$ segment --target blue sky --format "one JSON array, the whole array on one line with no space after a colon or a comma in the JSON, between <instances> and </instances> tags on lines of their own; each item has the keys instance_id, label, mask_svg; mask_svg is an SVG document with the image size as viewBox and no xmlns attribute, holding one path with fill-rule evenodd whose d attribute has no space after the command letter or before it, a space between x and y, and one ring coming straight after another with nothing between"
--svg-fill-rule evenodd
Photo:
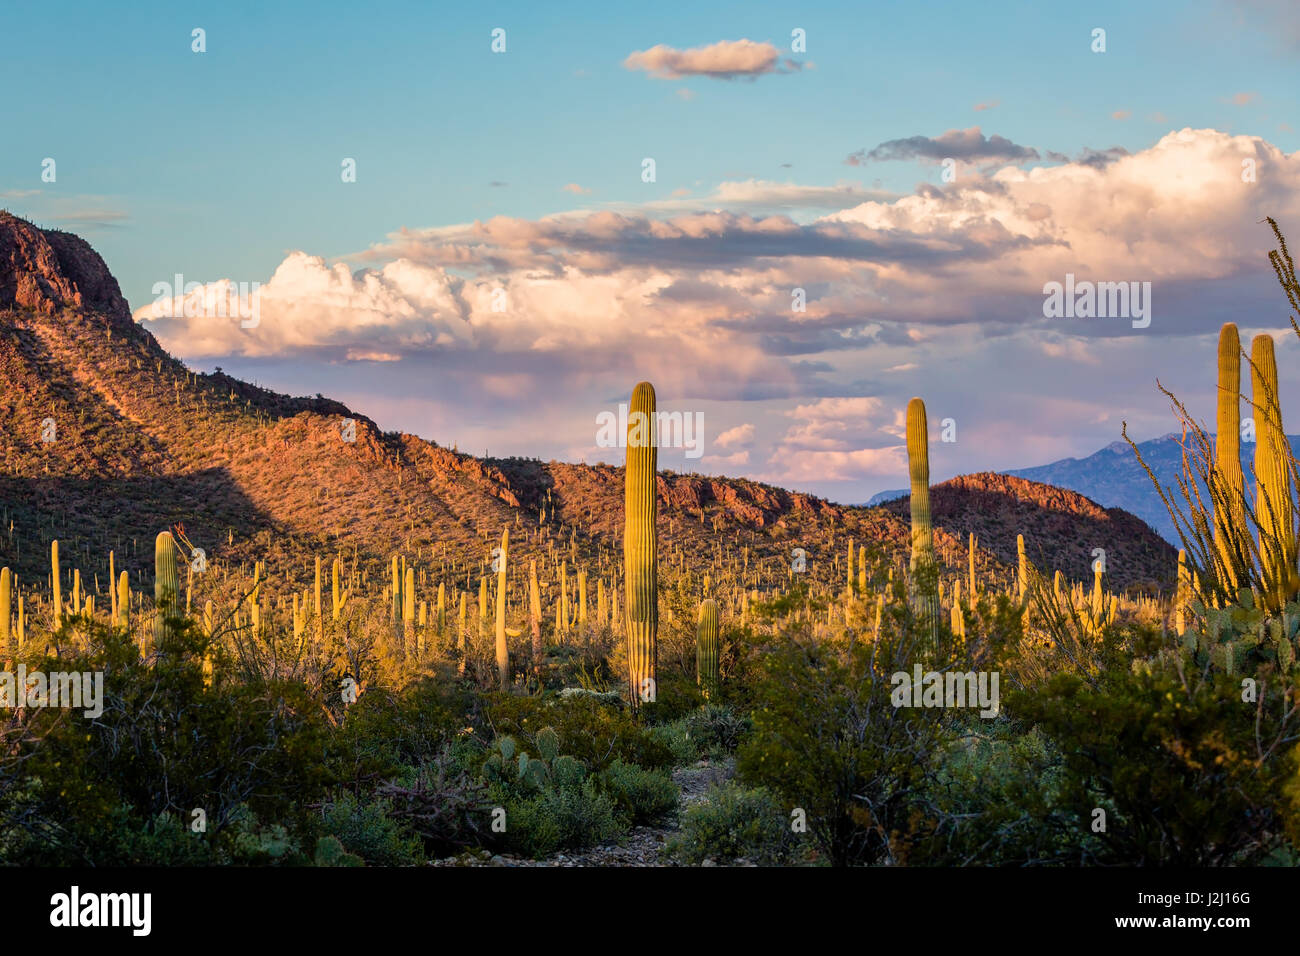
<instances>
[{"instance_id":1,"label":"blue sky","mask_svg":"<svg viewBox=\"0 0 1300 956\"><path fill-rule=\"evenodd\" d=\"M975 128L1047 154L1119 147L1135 155L1182 128L1258 137L1285 156L1295 155L1300 27L1282 2L1195 3L876 3L604 4L259 3L9 4L1 9L4 148L0 149L0 204L39 223L81 233L104 255L134 309L150 303L152 285L179 272L192 280L266 281L295 250L359 268L382 266L393 233L507 218L525 223L568 210L672 213L655 205L679 198L702 203L725 182L830 187L845 183L907 196L921 183L940 185L939 167L916 159L847 165L849 155L894 140ZM286 344L222 356L188 349L194 329L162 337L173 352L205 369L217 364L288 391L337 394L385 424L449 443L452 422L466 448L493 443L499 451L571 458L582 443L567 432L550 442L508 425L530 402L523 377L515 408L504 384L492 402L458 405L454 393L429 384L454 352L438 346L398 353L400 361L351 361ZM887 388L877 372L854 373L842 349L830 359L802 342L793 375L825 379L764 408L766 427L745 411L755 392L738 379L733 394L687 395L729 430L755 424L759 444L777 443L776 424L810 402L854 397L901 403L928 383L921 375ZM662 44L680 51L743 40L772 44L800 68L750 79L662 78L624 65L629 55ZM1085 453L1116 438L1111 421L1051 430L1042 418L1035 442L969 448L949 463L952 470L1037 464L1041 455ZM745 462L730 457L722 466L848 500L899 483L871 468L820 481L819 470L773 470L758 451ZM505 329L470 354L501 375L510 336ZM960 380L962 356L928 339L926 360ZM833 210L788 204L750 210L806 223ZM582 380L575 403L609 399L615 383ZM1185 334L1204 336L1222 315L1188 321ZM1086 403L1096 387L1074 377L1072 402ZM357 183L340 182L340 161L357 160ZM505 28L507 53L492 54L490 31ZM641 182L641 159L656 159L657 182ZM45 156L57 160L57 183L40 181ZM807 52L790 53L790 33L806 30ZM1094 27L1106 29L1106 53L1089 50ZM190 51L194 27L206 30L206 53ZM1053 402L1061 400L1061 376L1048 376ZM1014 449L1030 459L982 460ZM894 314L891 328L905 333L909 319ZM1098 374L1122 373L1109 357ZM1152 342L1153 356L1177 351ZM1204 345L1185 341L1189 359ZM984 339L1004 331L973 328Z\"/></svg>"}]
</instances>

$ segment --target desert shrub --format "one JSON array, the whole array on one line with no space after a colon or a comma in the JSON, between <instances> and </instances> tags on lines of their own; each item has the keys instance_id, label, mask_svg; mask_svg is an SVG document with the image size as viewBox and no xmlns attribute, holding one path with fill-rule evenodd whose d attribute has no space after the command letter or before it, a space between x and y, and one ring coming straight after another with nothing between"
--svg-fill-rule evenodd
<instances>
[{"instance_id":1,"label":"desert shrub","mask_svg":"<svg viewBox=\"0 0 1300 956\"><path fill-rule=\"evenodd\" d=\"M599 775L599 782L602 790L610 796L620 820L627 825L647 824L675 815L678 807L678 788L667 773L647 769L616 760Z\"/></svg>"},{"instance_id":2,"label":"desert shrub","mask_svg":"<svg viewBox=\"0 0 1300 956\"><path fill-rule=\"evenodd\" d=\"M506 820L505 845L510 851L542 859L562 849L581 849L590 847L614 838L621 832L612 799L597 788L595 778L589 777L577 785L548 789L531 798L505 802Z\"/></svg>"},{"instance_id":3,"label":"desert shrub","mask_svg":"<svg viewBox=\"0 0 1300 956\"><path fill-rule=\"evenodd\" d=\"M331 740L328 750L329 771L332 778L348 784L359 794L364 784L391 777L404 766L416 766L431 760L466 727L476 721L475 701L464 685L451 681L424 680L395 694L373 688L360 695L355 704L348 707L340 729Z\"/></svg>"},{"instance_id":4,"label":"desert shrub","mask_svg":"<svg viewBox=\"0 0 1300 956\"><path fill-rule=\"evenodd\" d=\"M368 864L394 866L411 865L421 862L422 855L419 839L411 835L391 814L391 807L385 799L374 799L363 802L345 792L326 808L322 825L324 836L336 838L348 852L355 854Z\"/></svg>"},{"instance_id":5,"label":"desert shrub","mask_svg":"<svg viewBox=\"0 0 1300 956\"><path fill-rule=\"evenodd\" d=\"M103 671L103 713L89 720L78 711L39 709L30 717L37 736L22 757L23 786L0 793L0 845L21 849L17 861L33 865L131 865L149 844L164 856L172 831L157 824L161 815L174 815L187 826L195 808L205 811L208 839L220 845L220 836L246 808L259 819L277 821L296 831L311 819L306 807L322 797L328 780L322 759L327 731L320 702L299 685L285 682L262 684L204 683L200 658L207 641L190 625L181 625L153 661L140 661L137 646L124 634L98 626L87 626L86 652L27 664L35 670Z\"/></svg>"},{"instance_id":6,"label":"desert shrub","mask_svg":"<svg viewBox=\"0 0 1300 956\"><path fill-rule=\"evenodd\" d=\"M748 789L730 781L726 786L711 788L706 799L688 808L682 816L681 833L669 842L668 852L685 863L697 865L709 858L719 863L744 859L761 864L774 864L784 860L791 842L785 813L776 798L764 788Z\"/></svg>"},{"instance_id":7,"label":"desert shrub","mask_svg":"<svg viewBox=\"0 0 1300 956\"><path fill-rule=\"evenodd\" d=\"M1063 799L1060 780L1062 758L1051 741L1036 728L1000 718L970 729L954 740L942 757L926 797L932 810L906 841L900 841L896 854L900 861L913 865L959 866L970 865L1023 865L1076 863L1094 853L1098 836L1081 824L1078 812Z\"/></svg>"},{"instance_id":8,"label":"desert shrub","mask_svg":"<svg viewBox=\"0 0 1300 956\"><path fill-rule=\"evenodd\" d=\"M390 815L420 837L427 853L436 857L453 854L475 846L489 846L499 841L490 829L490 814L494 805L488 796L487 786L468 772L453 744L446 748L432 760L415 768L407 768L400 777L387 783L376 792L388 802Z\"/></svg>"},{"instance_id":9,"label":"desert shrub","mask_svg":"<svg viewBox=\"0 0 1300 956\"><path fill-rule=\"evenodd\" d=\"M317 841L313 857L314 865L324 867L355 867L365 865L365 861L359 855L348 853L342 842L336 836L324 836Z\"/></svg>"},{"instance_id":10,"label":"desert shrub","mask_svg":"<svg viewBox=\"0 0 1300 956\"><path fill-rule=\"evenodd\" d=\"M579 759L592 771L602 770L616 759L650 768L670 768L674 762L671 751L628 713L597 698L585 695L562 698L557 696L527 697L492 694L487 703L487 718L497 734L509 734L526 743L543 727L552 727L559 738L561 752Z\"/></svg>"},{"instance_id":11,"label":"desert shrub","mask_svg":"<svg viewBox=\"0 0 1300 956\"><path fill-rule=\"evenodd\" d=\"M543 728L534 736L534 757L508 735L497 737L481 771L488 788L489 799L505 811L504 845L511 851L540 858L562 849L582 849L616 836L621 831L612 796L602 791L583 763L570 755L560 754L560 736L550 727Z\"/></svg>"},{"instance_id":12,"label":"desert shrub","mask_svg":"<svg viewBox=\"0 0 1300 956\"><path fill-rule=\"evenodd\" d=\"M744 736L753 729L753 721L749 717L736 714L731 708L710 704L688 715L685 722L687 730L701 752L713 756L734 754Z\"/></svg>"},{"instance_id":13,"label":"desert shrub","mask_svg":"<svg viewBox=\"0 0 1300 956\"><path fill-rule=\"evenodd\" d=\"M699 687L695 683L693 655L690 675L678 670L669 670L661 668L657 676L654 701L640 704L639 715L645 724L656 725L682 718L700 706L704 699ZM694 646L692 637L692 655Z\"/></svg>"},{"instance_id":14,"label":"desert shrub","mask_svg":"<svg viewBox=\"0 0 1300 956\"><path fill-rule=\"evenodd\" d=\"M1106 834L1079 862L1142 865L1241 865L1259 862L1298 834L1293 790L1297 766L1295 715L1281 688L1260 684L1258 701L1248 702L1242 680L1219 673L1190 673L1141 664L1134 668L1106 672L1093 682L1065 673L1041 688L1011 696L1014 712L1037 723L1063 755L1059 802L1076 815L1079 830L1090 827L1094 807L1106 812Z\"/></svg>"},{"instance_id":15,"label":"desert shrub","mask_svg":"<svg viewBox=\"0 0 1300 956\"><path fill-rule=\"evenodd\" d=\"M896 861L914 830L928 826L924 793L931 782L952 714L945 708L893 707L891 673L910 670L910 655L916 639L910 615L900 609L876 642L830 643L798 637L768 652L754 694L754 730L738 749L737 768L743 782L768 788L787 808L805 811L809 835L834 866Z\"/></svg>"},{"instance_id":16,"label":"desert shrub","mask_svg":"<svg viewBox=\"0 0 1300 956\"><path fill-rule=\"evenodd\" d=\"M667 748L671 754L672 767L681 767L693 764L700 758L700 751L698 742L691 734L688 723L689 718L683 718L673 722L659 725L650 728L651 737Z\"/></svg>"}]
</instances>

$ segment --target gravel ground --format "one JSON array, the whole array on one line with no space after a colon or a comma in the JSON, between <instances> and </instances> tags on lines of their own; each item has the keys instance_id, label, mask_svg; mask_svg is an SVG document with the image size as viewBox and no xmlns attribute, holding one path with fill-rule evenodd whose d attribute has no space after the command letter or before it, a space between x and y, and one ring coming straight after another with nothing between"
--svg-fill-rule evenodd
<instances>
[{"instance_id":1,"label":"gravel ground","mask_svg":"<svg viewBox=\"0 0 1300 956\"><path fill-rule=\"evenodd\" d=\"M631 867L674 866L679 865L663 852L666 841L678 831L675 824L669 827L641 826L632 828L620 843L599 846L585 851L563 852L544 860L535 860L506 855L493 855L485 850L430 862L436 866L574 867L598 866ZM734 774L734 762L712 763L701 761L693 766L674 771L672 778L679 788L681 811L705 798L712 783L722 784ZM704 866L715 865L710 861L705 861ZM746 865L742 860L735 865Z\"/></svg>"}]
</instances>

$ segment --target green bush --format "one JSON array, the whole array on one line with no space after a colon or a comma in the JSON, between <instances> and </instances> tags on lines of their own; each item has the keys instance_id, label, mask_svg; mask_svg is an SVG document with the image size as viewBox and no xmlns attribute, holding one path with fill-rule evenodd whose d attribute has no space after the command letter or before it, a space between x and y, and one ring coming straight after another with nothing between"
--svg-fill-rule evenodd
<instances>
[{"instance_id":1,"label":"green bush","mask_svg":"<svg viewBox=\"0 0 1300 956\"><path fill-rule=\"evenodd\" d=\"M244 810L296 833L311 822L307 806L323 798L328 780L323 758L328 730L320 700L301 685L287 682L239 683L220 681L205 687L201 662L207 639L183 622L151 663L142 662L131 638L101 625L83 625L85 652L56 659L29 658L27 667L47 671L103 671L103 713L93 721L53 709L36 709L27 725L32 737L12 772L0 771L0 841L10 861L27 865L128 865L190 856L185 840L193 809L206 814L206 834L189 834L209 842L215 858L231 853L229 829ZM180 820L181 832L160 821L163 815Z\"/></svg>"},{"instance_id":2,"label":"green bush","mask_svg":"<svg viewBox=\"0 0 1300 956\"><path fill-rule=\"evenodd\" d=\"M689 727L689 718L683 718L676 721L651 727L650 732L653 739L667 748L670 753L673 767L682 767L694 764L700 758L700 750L697 740L692 737Z\"/></svg>"},{"instance_id":3,"label":"green bush","mask_svg":"<svg viewBox=\"0 0 1300 956\"><path fill-rule=\"evenodd\" d=\"M621 832L612 798L598 790L595 778L588 777L579 785L547 789L530 798L505 802L505 845L512 852L541 859L563 849L584 849L614 838Z\"/></svg>"},{"instance_id":4,"label":"green bush","mask_svg":"<svg viewBox=\"0 0 1300 956\"><path fill-rule=\"evenodd\" d=\"M524 697L495 693L488 696L487 718L497 735L509 734L522 741L530 741L543 727L552 727L558 736L561 753L576 757L591 771L601 770L617 759L649 768L670 768L673 764L673 753L627 712L590 696L575 696L565 699L557 696Z\"/></svg>"},{"instance_id":5,"label":"green bush","mask_svg":"<svg viewBox=\"0 0 1300 956\"><path fill-rule=\"evenodd\" d=\"M731 782L722 787L712 787L705 801L689 807L682 816L681 834L669 841L668 852L686 864L698 865L708 858L718 862L730 862L740 859L767 865L783 862L791 843L791 835L787 826L787 818L775 797L764 788L748 789Z\"/></svg>"},{"instance_id":6,"label":"green bush","mask_svg":"<svg viewBox=\"0 0 1300 956\"><path fill-rule=\"evenodd\" d=\"M600 774L599 780L601 787L612 799L620 819L627 825L640 825L675 816L678 808L679 790L667 773L647 769L616 760Z\"/></svg>"},{"instance_id":7,"label":"green bush","mask_svg":"<svg viewBox=\"0 0 1300 956\"><path fill-rule=\"evenodd\" d=\"M768 652L754 694L754 730L738 748L738 775L747 784L767 787L787 808L805 811L809 835L835 866L898 862L914 831L933 828L925 796L946 741L952 714L943 708L893 707L891 673L910 669L909 651L916 638L910 616L900 614L897 633L886 633L874 643L860 642L844 645L799 637Z\"/></svg>"},{"instance_id":8,"label":"green bush","mask_svg":"<svg viewBox=\"0 0 1300 956\"><path fill-rule=\"evenodd\" d=\"M391 807L387 801L380 799L363 802L345 792L325 810L322 828L323 834L338 839L346 850L358 856L368 864L394 866L413 865L423 861L419 839L409 834L390 814Z\"/></svg>"},{"instance_id":9,"label":"green bush","mask_svg":"<svg viewBox=\"0 0 1300 956\"><path fill-rule=\"evenodd\" d=\"M709 704L686 717L686 727L690 737L694 740L699 751L713 757L734 754L742 740L753 728L753 719L738 715L729 707Z\"/></svg>"},{"instance_id":10,"label":"green bush","mask_svg":"<svg viewBox=\"0 0 1300 956\"><path fill-rule=\"evenodd\" d=\"M1106 828L1089 855L1077 862L1106 864L1207 866L1256 864L1297 836L1298 819L1292 793L1297 771L1297 754L1285 712L1283 688L1259 684L1259 701L1246 701L1242 680L1220 673L1170 672L1158 666L1141 666L1103 673L1090 682L1076 675L1059 675L1042 687L1011 696L1009 706L1015 714L1036 722L1062 753L1061 804L1070 808L1079 831L1090 828L1096 807L1106 812ZM1296 687L1286 686L1286 695L1295 695Z\"/></svg>"},{"instance_id":11,"label":"green bush","mask_svg":"<svg viewBox=\"0 0 1300 956\"><path fill-rule=\"evenodd\" d=\"M343 844L336 836L324 836L317 841L313 861L316 866L325 867L356 867L365 865L361 857L347 852Z\"/></svg>"}]
</instances>

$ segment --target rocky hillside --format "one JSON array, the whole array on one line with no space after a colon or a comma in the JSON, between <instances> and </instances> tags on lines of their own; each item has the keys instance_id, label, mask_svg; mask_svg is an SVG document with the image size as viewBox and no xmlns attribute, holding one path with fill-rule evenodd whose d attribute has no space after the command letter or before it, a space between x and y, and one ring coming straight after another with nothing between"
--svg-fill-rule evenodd
<instances>
[{"instance_id":1,"label":"rocky hillside","mask_svg":"<svg viewBox=\"0 0 1300 956\"><path fill-rule=\"evenodd\" d=\"M1025 535L1027 559L1049 576L1058 569L1070 580L1088 580L1096 548L1105 551L1107 580L1111 588L1161 589L1170 586L1176 573L1177 552L1149 526L1130 513L1116 508L1106 509L1076 492L1003 474L981 473L954 478L931 488L931 506L933 527L964 542L973 531L981 548L987 548L1001 563L1017 562L1016 535ZM910 500L906 497L885 503L880 508L903 518L910 513Z\"/></svg>"},{"instance_id":2,"label":"rocky hillside","mask_svg":"<svg viewBox=\"0 0 1300 956\"><path fill-rule=\"evenodd\" d=\"M30 576L48 574L48 541L55 536L85 574L105 574L107 551L114 548L119 566L141 571L152 561L148 544L159 530L179 524L211 556L266 559L274 572L305 578L311 555L344 550L378 565L396 551L431 554L434 548L485 557L504 526L512 526L515 554L525 559L542 543L529 530L543 522L569 539L572 552L615 563L622 536L622 469L522 459L479 459L413 435L382 432L365 414L324 398L290 398L223 375L195 373L173 358L136 322L106 264L83 240L0 213L0 476L0 501L5 520L0 540L0 561ZM909 541L905 509L848 507L751 481L663 473L659 479L660 531L665 553L691 568L747 546L755 560L785 563L793 547L807 550L812 576L829 580L846 539L877 542L901 560ZM979 514L959 516L960 500L939 487L935 496L941 552L960 565L964 528L974 525L992 554L1014 557L1014 533L1025 529L1033 546L1060 550L1047 560L1071 571L1080 565L1074 554L1096 540L1124 562L1152 552L1145 527L1123 514L1020 500L1000 511L989 503L1010 493L994 486L969 499ZM343 422L355 420L355 441L343 441ZM989 512L1008 516L993 524Z\"/></svg>"}]
</instances>

